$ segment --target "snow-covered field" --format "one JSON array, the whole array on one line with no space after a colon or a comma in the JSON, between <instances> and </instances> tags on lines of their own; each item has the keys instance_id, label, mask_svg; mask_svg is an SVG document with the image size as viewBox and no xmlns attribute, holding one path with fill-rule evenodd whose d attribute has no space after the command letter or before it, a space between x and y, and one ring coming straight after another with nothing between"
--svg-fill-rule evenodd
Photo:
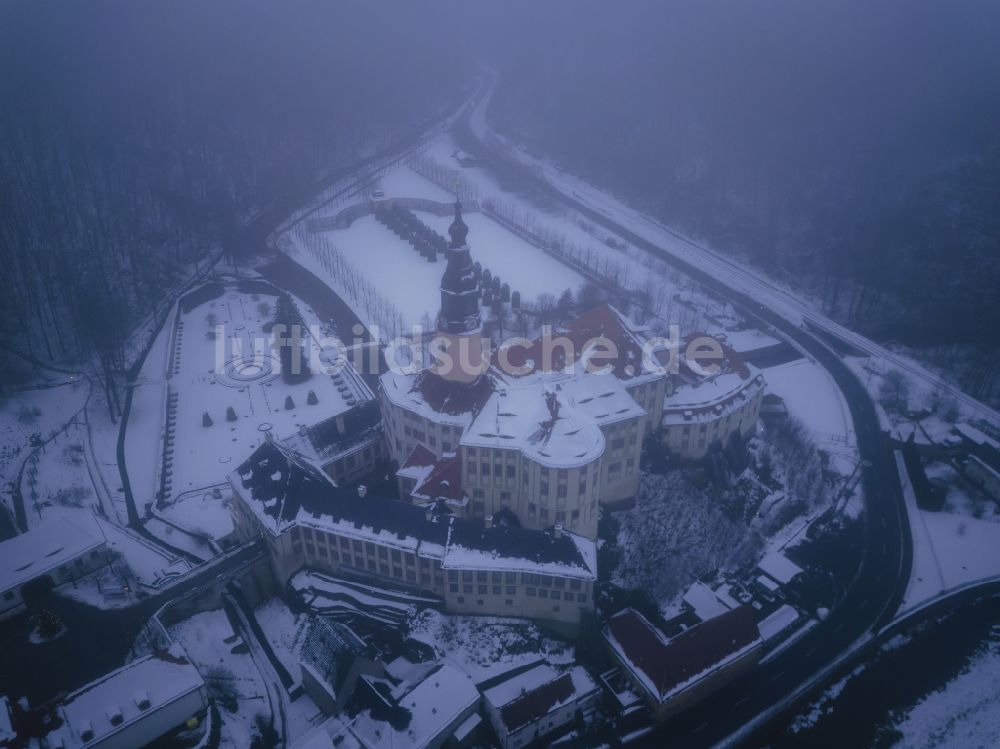
<instances>
[{"instance_id":1,"label":"snow-covered field","mask_svg":"<svg viewBox=\"0 0 1000 749\"><path fill-rule=\"evenodd\" d=\"M319 233L324 244L339 251L346 262L401 315L405 328L435 319L440 304L439 287L445 264L443 256L433 263L420 256L408 242L399 238L369 214L355 220L349 227ZM584 281L581 275L481 213L468 211L464 218L470 228L469 241L473 258L500 277L528 303L544 293L559 295L566 287L576 291ZM325 269L316 254L311 251L306 226L300 226L282 236L279 242L294 260L330 284L350 304L359 317L369 323L376 323L365 299L357 299L345 285L353 283ZM409 197L451 202L455 198L404 166L382 178L387 197ZM452 218L423 212L415 212L423 222L446 237Z\"/></svg>"}]
</instances>

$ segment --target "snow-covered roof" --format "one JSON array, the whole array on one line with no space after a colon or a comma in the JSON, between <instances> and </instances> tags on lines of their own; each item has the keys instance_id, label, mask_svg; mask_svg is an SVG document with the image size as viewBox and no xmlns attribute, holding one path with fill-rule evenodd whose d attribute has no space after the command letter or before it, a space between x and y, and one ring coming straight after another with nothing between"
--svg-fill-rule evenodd
<instances>
[{"instance_id":1,"label":"snow-covered roof","mask_svg":"<svg viewBox=\"0 0 1000 749\"><path fill-rule=\"evenodd\" d=\"M758 628L762 638L766 641L775 637L783 632L799 620L799 615L796 609L790 605L784 604L758 623Z\"/></svg>"},{"instance_id":2,"label":"snow-covered roof","mask_svg":"<svg viewBox=\"0 0 1000 749\"><path fill-rule=\"evenodd\" d=\"M804 571L801 568L790 560L781 551L772 551L763 558L758 565L758 568L767 575L779 583L786 584Z\"/></svg>"},{"instance_id":3,"label":"snow-covered roof","mask_svg":"<svg viewBox=\"0 0 1000 749\"><path fill-rule=\"evenodd\" d=\"M499 709L523 694L557 677L560 673L549 664L539 663L528 669L499 683L483 692L483 698L490 706Z\"/></svg>"},{"instance_id":4,"label":"snow-covered roof","mask_svg":"<svg viewBox=\"0 0 1000 749\"><path fill-rule=\"evenodd\" d=\"M756 329L751 328L738 331L713 331L708 334L719 340L738 354L742 354L781 345L781 341Z\"/></svg>"},{"instance_id":5,"label":"snow-covered roof","mask_svg":"<svg viewBox=\"0 0 1000 749\"><path fill-rule=\"evenodd\" d=\"M406 727L401 729L394 728L387 722L376 720L369 711L361 713L351 727L351 732L366 749L395 749L406 746L416 749L439 744L437 740L458 717L478 703L479 694L472 680L466 673L446 662L428 675L398 703L409 713L409 721Z\"/></svg>"},{"instance_id":6,"label":"snow-covered roof","mask_svg":"<svg viewBox=\"0 0 1000 749\"><path fill-rule=\"evenodd\" d=\"M413 376L389 371L380 376L383 393L393 404L434 422L464 429L469 425L475 412L479 410L494 391L494 383L491 377L484 374L471 383L450 382L430 371L424 370Z\"/></svg>"},{"instance_id":7,"label":"snow-covered roof","mask_svg":"<svg viewBox=\"0 0 1000 749\"><path fill-rule=\"evenodd\" d=\"M569 400L560 390L538 385L526 385L500 389L492 395L463 434L461 444L466 447L518 450L528 458L542 465L554 468L571 468L589 464L601 456L605 448L604 436L594 421L572 406Z\"/></svg>"},{"instance_id":8,"label":"snow-covered roof","mask_svg":"<svg viewBox=\"0 0 1000 749\"><path fill-rule=\"evenodd\" d=\"M437 456L422 444L418 443L396 473L397 477L410 479L419 483L429 475L437 461Z\"/></svg>"},{"instance_id":9,"label":"snow-covered roof","mask_svg":"<svg viewBox=\"0 0 1000 749\"><path fill-rule=\"evenodd\" d=\"M265 442L229 477L235 494L256 516L270 533L279 535L296 527L307 527L415 553L419 556L440 559L444 568L519 571L591 580L596 578L596 548L594 542L568 531L534 530L505 526L486 528L482 521L437 516L411 503L358 494L336 486L324 474L297 455L274 442Z\"/></svg>"},{"instance_id":10,"label":"snow-covered roof","mask_svg":"<svg viewBox=\"0 0 1000 749\"><path fill-rule=\"evenodd\" d=\"M543 718L559 708L583 698L599 688L584 668L577 666L541 684L528 689L511 701L499 708L500 719L508 735Z\"/></svg>"},{"instance_id":11,"label":"snow-covered roof","mask_svg":"<svg viewBox=\"0 0 1000 749\"><path fill-rule=\"evenodd\" d=\"M725 613L733 608L730 603L722 599L708 586L700 582L695 582L683 596L683 602L690 606L695 615L702 621L713 618Z\"/></svg>"},{"instance_id":12,"label":"snow-covered roof","mask_svg":"<svg viewBox=\"0 0 1000 749\"><path fill-rule=\"evenodd\" d=\"M980 430L964 422L957 424L952 428L962 437L978 445L992 448L994 450L1000 450L1000 443L990 437Z\"/></svg>"},{"instance_id":13,"label":"snow-covered roof","mask_svg":"<svg viewBox=\"0 0 1000 749\"><path fill-rule=\"evenodd\" d=\"M447 532L446 525L427 518L424 510L412 504L370 496L363 497L335 485L320 471L297 455L273 442L265 442L230 477L235 493L255 514L270 532L279 535L297 525L305 526L407 550L438 557L442 554Z\"/></svg>"},{"instance_id":14,"label":"snow-covered roof","mask_svg":"<svg viewBox=\"0 0 1000 749\"><path fill-rule=\"evenodd\" d=\"M525 572L587 580L596 580L597 567L595 542L565 530L531 530L508 526L487 527L480 521L456 520L451 523L442 568L447 569L487 571Z\"/></svg>"},{"instance_id":15,"label":"snow-covered roof","mask_svg":"<svg viewBox=\"0 0 1000 749\"><path fill-rule=\"evenodd\" d=\"M600 426L604 426L625 420L646 416L646 411L634 399L619 379L612 376L593 374L567 378L553 384L554 390L564 397L567 404L594 421Z\"/></svg>"},{"instance_id":16,"label":"snow-covered roof","mask_svg":"<svg viewBox=\"0 0 1000 749\"><path fill-rule=\"evenodd\" d=\"M0 544L0 575L3 581L2 589L7 590L17 587L104 545L104 540L94 519L81 515L73 521L62 517L52 520L44 521L37 526Z\"/></svg>"},{"instance_id":17,"label":"snow-covered roof","mask_svg":"<svg viewBox=\"0 0 1000 749\"><path fill-rule=\"evenodd\" d=\"M319 422L309 427L303 427L297 432L280 440L282 444L315 464L324 465L339 458L355 452L380 439L382 435L381 415L376 400L366 400L342 413Z\"/></svg>"},{"instance_id":18,"label":"snow-covered roof","mask_svg":"<svg viewBox=\"0 0 1000 749\"><path fill-rule=\"evenodd\" d=\"M686 423L696 423L705 419L713 420L726 415L742 405L764 387L763 375L753 365L744 365L744 372L721 371L716 374L694 382L681 384L664 402L663 423L667 425Z\"/></svg>"},{"instance_id":19,"label":"snow-covered roof","mask_svg":"<svg viewBox=\"0 0 1000 749\"><path fill-rule=\"evenodd\" d=\"M549 376L570 373L583 374L587 369L598 370L606 366L610 368L609 374L632 385L663 376L658 362L645 351L646 329L632 322L629 318L609 304L603 303L588 310L577 318L526 344L522 342L505 347L502 360L498 349L494 356L492 370L497 377L509 382L520 380L543 383ZM557 342L563 338L571 344L571 352ZM613 360L608 357L611 350L618 354ZM571 360L566 354L572 353Z\"/></svg>"},{"instance_id":20,"label":"snow-covered roof","mask_svg":"<svg viewBox=\"0 0 1000 749\"><path fill-rule=\"evenodd\" d=\"M701 680L712 672L749 653L762 642L751 607L742 606L717 617L712 618L692 627L670 640L638 612L628 608L611 617L604 630L604 635L610 647L639 681L647 692L662 703Z\"/></svg>"},{"instance_id":21,"label":"snow-covered roof","mask_svg":"<svg viewBox=\"0 0 1000 749\"><path fill-rule=\"evenodd\" d=\"M456 453L452 452L443 454L422 478L417 481L411 493L415 500L426 502L432 502L436 500L443 500L450 505L464 506L468 499L462 487L462 464L461 457Z\"/></svg>"},{"instance_id":22,"label":"snow-covered roof","mask_svg":"<svg viewBox=\"0 0 1000 749\"><path fill-rule=\"evenodd\" d=\"M89 746L96 741L122 730L131 723L205 686L201 676L177 644L167 651L161 651L133 662L94 681L66 697L57 708L66 722L56 731L62 731L66 748ZM93 737L84 741L83 735L89 730Z\"/></svg>"}]
</instances>

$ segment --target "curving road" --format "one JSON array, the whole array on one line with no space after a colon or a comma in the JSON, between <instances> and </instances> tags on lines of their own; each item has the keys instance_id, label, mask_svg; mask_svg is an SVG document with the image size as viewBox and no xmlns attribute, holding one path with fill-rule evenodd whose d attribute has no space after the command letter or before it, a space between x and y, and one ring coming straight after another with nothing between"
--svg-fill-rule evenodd
<instances>
[{"instance_id":1,"label":"curving road","mask_svg":"<svg viewBox=\"0 0 1000 749\"><path fill-rule=\"evenodd\" d=\"M471 123L475 109L469 108L455 124L455 134L462 147L484 162L517 169L540 190L619 237L661 259L728 299L750 318L774 327L827 369L845 396L853 419L860 456L871 464L862 470L865 505L865 546L857 578L844 598L825 620L764 665L670 722L639 745L659 747L667 740L671 746L704 746L748 740L752 732L764 727L765 719L791 707L813 681L833 665L857 642L892 620L904 594L910 572L912 549L904 502L893 457L882 435L875 407L863 384L823 340L803 329L747 292L695 263L683 259L581 200L571 188L564 188L539 175L538 171L490 146L476 134ZM482 106L489 99L485 90L476 102Z\"/></svg>"}]
</instances>

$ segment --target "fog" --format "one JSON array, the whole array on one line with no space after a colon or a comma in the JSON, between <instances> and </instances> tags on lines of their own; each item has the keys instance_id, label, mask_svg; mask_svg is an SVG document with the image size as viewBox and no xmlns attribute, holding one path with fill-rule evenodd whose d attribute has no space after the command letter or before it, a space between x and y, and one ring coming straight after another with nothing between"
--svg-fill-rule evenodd
<instances>
[{"instance_id":1,"label":"fog","mask_svg":"<svg viewBox=\"0 0 1000 749\"><path fill-rule=\"evenodd\" d=\"M222 707L222 747L289 746L322 722L370 747L410 741L441 711L402 705L419 677L441 673L463 714L422 744L439 746L467 727L471 744L514 746L482 691L523 695L531 678L595 688L562 715L568 746L616 745L625 735L655 747L665 726L683 747L760 739L770 746L881 745L939 730L964 746L996 745L996 612L1000 550L1000 6L995 0L358 0L5 0L0 12L0 582L0 745L8 712L20 745L42 746L72 721L69 694L129 662L182 665L204 699L161 746L213 745L209 702ZM571 353L540 361L553 330L588 352L607 335L616 345L605 386ZM332 694L342 656L364 660L364 699ZM423 358L432 351L469 353L479 368L436 369ZM940 689L963 722L930 718L916 708ZM704 677L704 696L680 708L673 692ZM710 341L722 365L701 370L696 342ZM721 621L743 631L694 648ZM732 655L740 676L705 677ZM144 713L151 701L132 691L121 704ZM665 370L665 340L688 348ZM495 363L520 346L515 373ZM800 688L845 677L823 695ZM104 715L112 734L124 718Z\"/></svg>"}]
</instances>

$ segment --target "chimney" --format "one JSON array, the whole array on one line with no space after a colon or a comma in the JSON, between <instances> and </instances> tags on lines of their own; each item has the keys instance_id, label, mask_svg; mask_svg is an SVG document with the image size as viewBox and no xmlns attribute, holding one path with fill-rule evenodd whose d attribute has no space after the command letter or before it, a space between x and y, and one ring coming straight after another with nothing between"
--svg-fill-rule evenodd
<instances>
[{"instance_id":1,"label":"chimney","mask_svg":"<svg viewBox=\"0 0 1000 749\"><path fill-rule=\"evenodd\" d=\"M486 514L484 518L484 524L486 528L491 528L493 525L493 514Z\"/></svg>"},{"instance_id":2,"label":"chimney","mask_svg":"<svg viewBox=\"0 0 1000 749\"><path fill-rule=\"evenodd\" d=\"M360 498L366 497L367 493L367 487L364 485L359 485L357 491Z\"/></svg>"},{"instance_id":3,"label":"chimney","mask_svg":"<svg viewBox=\"0 0 1000 749\"><path fill-rule=\"evenodd\" d=\"M556 523L554 526L554 530L553 535L554 539L561 539L563 531L563 527L561 523Z\"/></svg>"}]
</instances>

